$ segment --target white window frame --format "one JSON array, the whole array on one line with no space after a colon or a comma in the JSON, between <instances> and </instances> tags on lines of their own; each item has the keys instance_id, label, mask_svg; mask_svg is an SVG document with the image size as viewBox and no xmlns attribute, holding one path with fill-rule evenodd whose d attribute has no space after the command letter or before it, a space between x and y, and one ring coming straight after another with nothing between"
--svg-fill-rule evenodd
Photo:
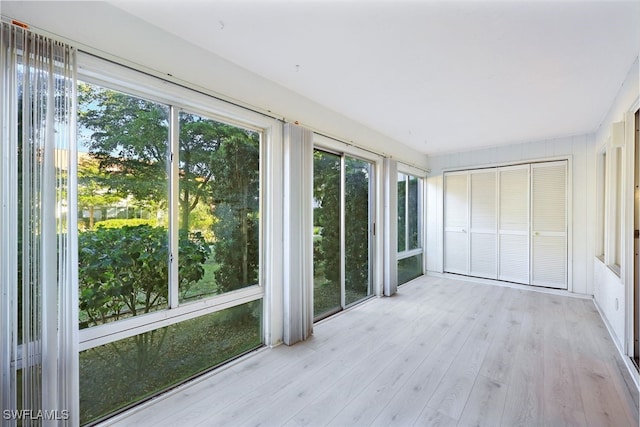
<instances>
[{"instance_id":1,"label":"white window frame","mask_svg":"<svg viewBox=\"0 0 640 427\"><path fill-rule=\"evenodd\" d=\"M170 266L169 293L169 308L110 323L79 330L79 352L190 319L209 314L263 298L263 342L268 345L279 340L281 334L269 327L271 318L277 323L271 305L281 297L281 289L271 289L271 283L277 283L282 271L276 267L279 254L270 254L265 249L265 242L271 240L273 235L278 229L277 201L266 202L266 188L271 192L273 185L281 180L281 158L270 151L272 145L275 152L281 151L282 125L280 121L198 92L101 59L94 56L80 52L78 56L78 80L99 85L169 106L171 110L170 140L173 160L171 178L169 182L170 218L173 224L177 223L177 206L171 201L177 192L178 183L176 178L178 145L177 134L178 113L182 110L260 133L260 199L259 284L223 294L178 304L177 299L177 256L173 256ZM177 240L170 238L172 254L177 254ZM276 200L280 195L276 189L272 193ZM170 235L176 234L174 230L170 227Z\"/></svg>"},{"instance_id":2,"label":"white window frame","mask_svg":"<svg viewBox=\"0 0 640 427\"><path fill-rule=\"evenodd\" d=\"M409 165L398 163L398 174L402 174L416 178L418 181L418 210L417 214L418 218L418 240L419 248L408 250L408 226L409 212L408 205L409 201L408 194L408 180L405 180L405 241L406 243L404 251L397 251L396 262L406 258L412 257L424 253L425 242L424 235L424 216L425 208L424 204L426 199L425 194L425 172ZM426 271L423 264L423 272Z\"/></svg>"},{"instance_id":3,"label":"white window frame","mask_svg":"<svg viewBox=\"0 0 640 427\"><path fill-rule=\"evenodd\" d=\"M614 147L609 144L606 150L606 169L604 196L605 205L604 238L605 249L604 254L604 261L608 268L620 278L622 278L621 270L622 266L623 248L624 244L622 227L623 223L622 212L623 181L624 175L623 147Z\"/></svg>"}]
</instances>

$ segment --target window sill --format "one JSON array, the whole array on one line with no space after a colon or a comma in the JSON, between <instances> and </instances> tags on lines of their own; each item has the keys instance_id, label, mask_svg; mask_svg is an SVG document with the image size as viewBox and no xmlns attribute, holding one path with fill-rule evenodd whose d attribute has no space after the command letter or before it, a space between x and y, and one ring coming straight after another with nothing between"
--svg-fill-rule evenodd
<instances>
[{"instance_id":1,"label":"window sill","mask_svg":"<svg viewBox=\"0 0 640 427\"><path fill-rule=\"evenodd\" d=\"M607 265L608 268L615 274L620 278L621 276L621 270L619 265Z\"/></svg>"}]
</instances>

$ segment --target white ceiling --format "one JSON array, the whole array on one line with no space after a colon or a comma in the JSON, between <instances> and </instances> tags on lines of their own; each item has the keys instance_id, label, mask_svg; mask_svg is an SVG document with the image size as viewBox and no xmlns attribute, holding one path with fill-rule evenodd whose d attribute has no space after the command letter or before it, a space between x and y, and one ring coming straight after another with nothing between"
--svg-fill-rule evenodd
<instances>
[{"instance_id":1,"label":"white ceiling","mask_svg":"<svg viewBox=\"0 0 640 427\"><path fill-rule=\"evenodd\" d=\"M337 0L333 1L186 1L114 1L110 3L142 19L361 123L427 154L431 154L588 133L596 130L607 112L640 50L640 0L622 2L482 1L466 2Z\"/></svg>"}]
</instances>

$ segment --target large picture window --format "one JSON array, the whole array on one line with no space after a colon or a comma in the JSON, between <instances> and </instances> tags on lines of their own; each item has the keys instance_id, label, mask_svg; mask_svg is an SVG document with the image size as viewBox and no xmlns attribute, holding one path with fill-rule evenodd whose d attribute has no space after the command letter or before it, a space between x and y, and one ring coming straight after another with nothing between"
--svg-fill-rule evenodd
<instances>
[{"instance_id":1,"label":"large picture window","mask_svg":"<svg viewBox=\"0 0 640 427\"><path fill-rule=\"evenodd\" d=\"M263 290L260 282L261 170L263 127L243 124L237 114L226 120L220 113L220 103L200 94L187 94L196 98L192 106L185 90L163 86L168 92L145 87L134 76L135 86L116 71L117 78L104 79L92 72L78 83L78 236L79 252L80 404L81 423L93 422L262 345Z\"/></svg>"}]
</instances>

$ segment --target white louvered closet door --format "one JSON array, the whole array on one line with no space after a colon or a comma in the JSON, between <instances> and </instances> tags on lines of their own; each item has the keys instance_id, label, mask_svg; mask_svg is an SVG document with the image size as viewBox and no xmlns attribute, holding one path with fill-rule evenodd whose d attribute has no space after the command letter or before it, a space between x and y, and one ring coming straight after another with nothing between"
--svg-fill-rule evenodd
<instances>
[{"instance_id":1,"label":"white louvered closet door","mask_svg":"<svg viewBox=\"0 0 640 427\"><path fill-rule=\"evenodd\" d=\"M567 195L567 161L531 164L532 213L531 280L532 285L563 289L567 289Z\"/></svg>"},{"instance_id":2,"label":"white louvered closet door","mask_svg":"<svg viewBox=\"0 0 640 427\"><path fill-rule=\"evenodd\" d=\"M468 250L469 242L469 235L467 231L469 219L469 198L468 171L447 173L444 176L444 271L449 273L468 274L469 268Z\"/></svg>"},{"instance_id":3,"label":"white louvered closet door","mask_svg":"<svg viewBox=\"0 0 640 427\"><path fill-rule=\"evenodd\" d=\"M530 164L498 168L499 182L499 229L498 233L499 245L499 263L498 280L526 284L530 284L529 273L529 248L530 184L529 180L530 170Z\"/></svg>"},{"instance_id":4,"label":"white louvered closet door","mask_svg":"<svg viewBox=\"0 0 640 427\"><path fill-rule=\"evenodd\" d=\"M469 176L470 182L470 216L469 239L469 274L473 276L493 279L497 279L497 174L495 168L472 171Z\"/></svg>"}]
</instances>

